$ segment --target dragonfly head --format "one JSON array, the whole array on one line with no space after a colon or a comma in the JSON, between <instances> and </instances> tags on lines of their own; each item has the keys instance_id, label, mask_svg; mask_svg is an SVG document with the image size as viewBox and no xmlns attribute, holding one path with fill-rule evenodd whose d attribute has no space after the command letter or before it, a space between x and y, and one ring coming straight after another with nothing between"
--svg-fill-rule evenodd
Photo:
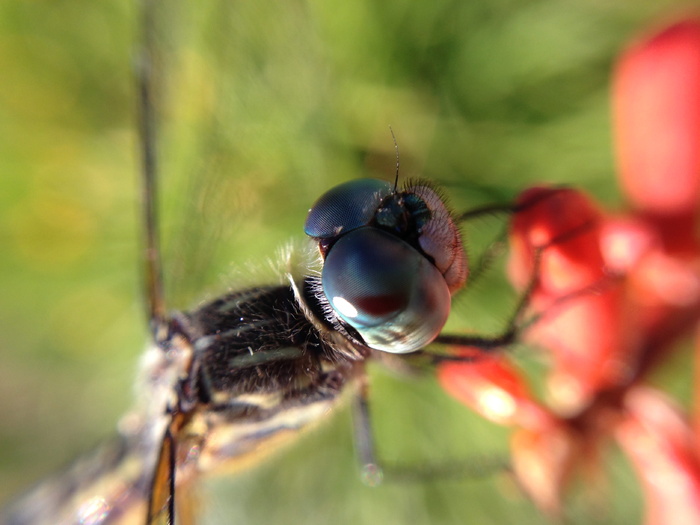
<instances>
[{"instance_id":1,"label":"dragonfly head","mask_svg":"<svg viewBox=\"0 0 700 525\"><path fill-rule=\"evenodd\" d=\"M443 327L449 314L452 294L464 285L467 274L466 260L458 228L438 192L425 183L410 184L400 192L387 182L373 179L359 179L336 186L323 195L309 211L304 231L317 241L324 261L321 282L325 299L338 317L357 331L370 348L395 353L405 353L418 350L435 339Z\"/></svg>"}]
</instances>

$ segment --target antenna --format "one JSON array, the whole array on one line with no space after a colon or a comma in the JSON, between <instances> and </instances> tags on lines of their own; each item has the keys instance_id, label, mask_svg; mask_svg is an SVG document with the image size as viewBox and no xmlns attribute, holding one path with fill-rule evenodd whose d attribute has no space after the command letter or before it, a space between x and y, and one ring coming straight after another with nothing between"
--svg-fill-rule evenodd
<instances>
[{"instance_id":1,"label":"antenna","mask_svg":"<svg viewBox=\"0 0 700 525\"><path fill-rule=\"evenodd\" d=\"M160 254L157 197L156 113L153 98L154 94L155 28L155 5L153 0L141 0L141 35L136 58L136 74L138 94L138 120L141 156L141 197L143 209L142 221L142 255L143 273L147 312L151 332L156 342L162 341L166 334L165 307L162 276L162 263Z\"/></svg>"},{"instance_id":2,"label":"antenna","mask_svg":"<svg viewBox=\"0 0 700 525\"><path fill-rule=\"evenodd\" d=\"M390 132L394 143L396 158L395 182L394 187L394 193L396 193L398 187L399 169L399 150L397 141L391 125L389 125Z\"/></svg>"}]
</instances>

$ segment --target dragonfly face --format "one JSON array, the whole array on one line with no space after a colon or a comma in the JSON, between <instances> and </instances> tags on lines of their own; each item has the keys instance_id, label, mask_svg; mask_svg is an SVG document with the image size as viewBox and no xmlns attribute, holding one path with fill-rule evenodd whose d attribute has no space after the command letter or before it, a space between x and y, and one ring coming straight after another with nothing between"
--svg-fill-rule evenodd
<instances>
[{"instance_id":1,"label":"dragonfly face","mask_svg":"<svg viewBox=\"0 0 700 525\"><path fill-rule=\"evenodd\" d=\"M363 343L376 350L393 353L406 353L419 350L434 340L445 325L450 309L451 293L460 289L464 285L467 273L466 260L459 232L444 204L435 192L424 183L400 190L386 182L372 179L360 179L340 185L324 194L310 210L305 229L306 233L318 241L324 264L317 299L332 312L330 322L342 330L349 325Z\"/></svg>"}]
</instances>

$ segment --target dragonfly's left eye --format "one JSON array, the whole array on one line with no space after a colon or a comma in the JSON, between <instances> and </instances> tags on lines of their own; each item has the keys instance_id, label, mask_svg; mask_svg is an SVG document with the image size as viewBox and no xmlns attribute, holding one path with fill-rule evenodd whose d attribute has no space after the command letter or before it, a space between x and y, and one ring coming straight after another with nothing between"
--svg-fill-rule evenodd
<instances>
[{"instance_id":1,"label":"dragonfly's left eye","mask_svg":"<svg viewBox=\"0 0 700 525\"><path fill-rule=\"evenodd\" d=\"M431 342L439 333L446 321L450 310L450 293L444 278L435 266L417 250L396 236L376 228L363 227L341 236L329 251L323 268L322 279L324 293L337 314L360 333L368 346L380 350L396 353L412 352Z\"/></svg>"},{"instance_id":2,"label":"dragonfly's left eye","mask_svg":"<svg viewBox=\"0 0 700 525\"><path fill-rule=\"evenodd\" d=\"M305 226L305 233L313 238L324 239L331 238L367 225L373 220L382 200L393 192L393 186L387 182L375 179L357 179L339 185L326 192L314 205L309 211Z\"/></svg>"}]
</instances>

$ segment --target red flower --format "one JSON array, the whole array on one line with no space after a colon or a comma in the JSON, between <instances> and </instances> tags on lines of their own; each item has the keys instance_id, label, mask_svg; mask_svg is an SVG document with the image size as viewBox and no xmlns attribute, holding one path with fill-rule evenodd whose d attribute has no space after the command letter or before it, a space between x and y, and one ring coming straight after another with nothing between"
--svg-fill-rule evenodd
<instances>
[{"instance_id":1,"label":"red flower","mask_svg":"<svg viewBox=\"0 0 700 525\"><path fill-rule=\"evenodd\" d=\"M523 290L534 274L536 278L528 309L542 318L523 336L545 350L551 358L547 402L538 401L524 386L525 380L501 358L474 363L450 363L440 366L439 381L452 395L497 422L517 426L512 443L513 462L517 476L528 493L545 511L558 512L563 489L574 473L593 472L601 445L614 438L634 464L647 497L647 525L667 523L700 523L700 453L697 433L666 397L644 385L648 375L670 354L677 339L693 333L700 318L700 240L696 229L700 213L700 19L685 19L637 42L624 52L616 67L613 94L615 132L621 182L631 208L621 214L603 211L580 191L538 187L527 190L518 198L519 210L512 219L509 273L515 286ZM507 416L494 417L493 405L507 411Z\"/></svg>"},{"instance_id":2,"label":"red flower","mask_svg":"<svg viewBox=\"0 0 700 525\"><path fill-rule=\"evenodd\" d=\"M697 20L690 19L671 25L649 38L644 38L630 46L618 62L613 88L615 131L621 182L631 203L636 209L659 215L673 215L696 214L700 195L700 149L697 142L700 135L700 33Z\"/></svg>"},{"instance_id":3,"label":"red flower","mask_svg":"<svg viewBox=\"0 0 700 525\"><path fill-rule=\"evenodd\" d=\"M614 430L619 443L628 455L637 471L646 496L647 506L646 525L697 525L700 521L700 458L697 445L697 437L691 430L678 408L667 398L657 391L642 387L637 387L629 392L625 399L623 419L617 424Z\"/></svg>"}]
</instances>

